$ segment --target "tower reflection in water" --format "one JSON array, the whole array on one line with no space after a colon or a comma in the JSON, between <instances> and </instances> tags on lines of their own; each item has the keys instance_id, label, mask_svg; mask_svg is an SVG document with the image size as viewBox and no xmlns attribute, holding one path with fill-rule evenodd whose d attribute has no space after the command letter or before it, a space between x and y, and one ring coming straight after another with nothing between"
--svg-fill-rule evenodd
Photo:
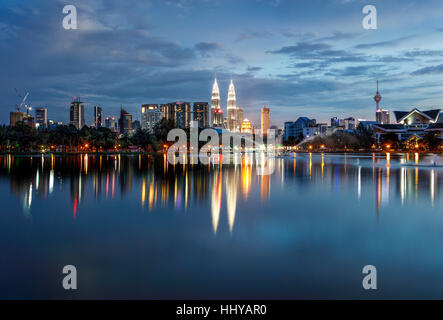
<instances>
[{"instance_id":1,"label":"tower reflection in water","mask_svg":"<svg viewBox=\"0 0 443 320\"><path fill-rule=\"evenodd\" d=\"M128 155L19 156L5 155L0 157L0 177L9 180L11 193L15 194L23 209L24 216L32 219L32 206L37 201L50 201L54 196L69 191L72 205L70 213L75 220L88 213L88 202L92 199L115 202L116 206L137 194L142 212L159 212L168 207L177 212L184 212L203 204L211 218L213 234L220 232L220 222L227 223L229 233L234 233L240 203L250 207L257 204L262 205L274 200L271 191L271 185L285 193L287 202L292 201L291 194L296 186L305 191L319 194L319 202L323 195L339 191L346 192L358 202L374 198L374 212L378 215L393 199L404 205L410 202L427 201L433 206L439 199L439 187L442 174L439 165L443 160L440 156L430 156L415 154L388 154L349 155L299 154L284 158L277 158L263 167L251 154L235 158L230 165L211 161L209 165L170 165L164 156ZM240 214L251 214L247 209Z\"/></svg>"}]
</instances>

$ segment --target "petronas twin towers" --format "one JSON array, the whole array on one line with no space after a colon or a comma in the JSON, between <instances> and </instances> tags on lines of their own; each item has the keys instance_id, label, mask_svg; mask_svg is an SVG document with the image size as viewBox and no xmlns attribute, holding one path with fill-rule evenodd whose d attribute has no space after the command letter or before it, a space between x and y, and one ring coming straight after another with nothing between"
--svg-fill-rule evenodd
<instances>
[{"instance_id":1,"label":"petronas twin towers","mask_svg":"<svg viewBox=\"0 0 443 320\"><path fill-rule=\"evenodd\" d=\"M220 93L217 81L217 79L215 78L212 91L211 110L212 126L221 128L226 127L229 131L234 132L240 132L243 119L243 112L241 108L236 106L236 96L234 84L232 79L231 79L228 92L227 107L227 115L226 124L224 124L223 113L220 102Z\"/></svg>"}]
</instances>

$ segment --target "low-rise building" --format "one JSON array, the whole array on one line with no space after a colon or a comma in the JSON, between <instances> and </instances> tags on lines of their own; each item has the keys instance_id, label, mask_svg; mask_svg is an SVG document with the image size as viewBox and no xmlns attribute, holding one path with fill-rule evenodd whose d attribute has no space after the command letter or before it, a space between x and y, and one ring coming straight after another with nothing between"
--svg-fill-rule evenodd
<instances>
[{"instance_id":1,"label":"low-rise building","mask_svg":"<svg viewBox=\"0 0 443 320\"><path fill-rule=\"evenodd\" d=\"M306 117L300 117L294 122L285 122L285 140L287 140L291 137L296 138L294 139L299 139L303 137L303 128L316 125L316 120L314 119L310 119Z\"/></svg>"},{"instance_id":2,"label":"low-rise building","mask_svg":"<svg viewBox=\"0 0 443 320\"><path fill-rule=\"evenodd\" d=\"M394 111L394 115L396 120L396 124L383 124L377 123L372 125L377 142L380 142L383 136L390 134L397 135L399 141L404 141L409 139L412 137L422 138L428 131L439 132L443 132L443 128L440 128L440 115L442 111L441 109L437 109L424 111L415 108L410 111Z\"/></svg>"}]
</instances>

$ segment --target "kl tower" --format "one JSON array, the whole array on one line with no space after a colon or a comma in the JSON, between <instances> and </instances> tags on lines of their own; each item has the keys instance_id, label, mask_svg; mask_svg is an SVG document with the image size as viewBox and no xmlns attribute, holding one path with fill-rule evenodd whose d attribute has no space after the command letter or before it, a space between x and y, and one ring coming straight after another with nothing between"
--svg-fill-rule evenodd
<instances>
[{"instance_id":1,"label":"kl tower","mask_svg":"<svg viewBox=\"0 0 443 320\"><path fill-rule=\"evenodd\" d=\"M380 124L389 124L390 122L390 114L388 110L384 110L381 108L380 107L380 102L382 98L382 97L379 92L379 82L377 79L377 89L375 97L374 95L374 100L376 103L376 121Z\"/></svg>"}]
</instances>

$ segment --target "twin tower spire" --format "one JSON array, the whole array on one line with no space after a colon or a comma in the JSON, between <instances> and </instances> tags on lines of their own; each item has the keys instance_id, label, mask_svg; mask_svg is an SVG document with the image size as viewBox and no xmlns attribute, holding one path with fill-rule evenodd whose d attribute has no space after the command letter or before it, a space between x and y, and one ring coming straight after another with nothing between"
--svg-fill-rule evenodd
<instances>
[{"instance_id":1,"label":"twin tower spire","mask_svg":"<svg viewBox=\"0 0 443 320\"><path fill-rule=\"evenodd\" d=\"M220 92L218 84L216 77L215 77L212 91L211 106L212 125L215 127L223 127L223 112L221 108L220 97ZM236 102L236 97L234 84L232 79L231 79L228 92L227 106L228 112L228 129L231 130L229 123L230 118L235 118L233 111L237 109Z\"/></svg>"}]
</instances>

